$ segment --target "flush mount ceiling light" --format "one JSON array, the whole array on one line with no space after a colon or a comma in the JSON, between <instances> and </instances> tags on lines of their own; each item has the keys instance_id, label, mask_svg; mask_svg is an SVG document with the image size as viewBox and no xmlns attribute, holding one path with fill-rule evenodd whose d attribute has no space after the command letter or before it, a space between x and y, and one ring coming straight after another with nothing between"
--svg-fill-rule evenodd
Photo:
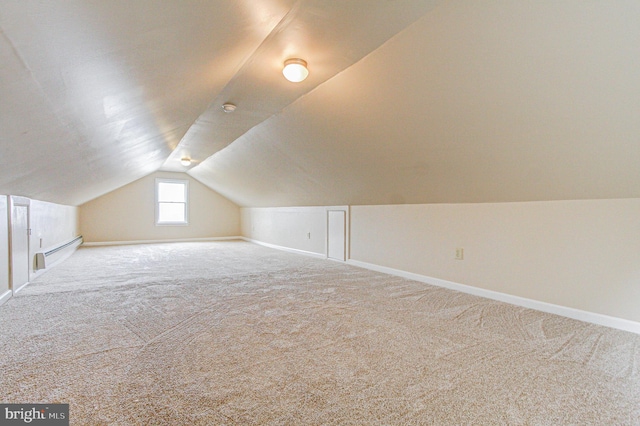
<instances>
[{"instance_id":1,"label":"flush mount ceiling light","mask_svg":"<svg viewBox=\"0 0 640 426\"><path fill-rule=\"evenodd\" d=\"M187 157L183 157L180 161L183 166L189 166L191 163L191 159Z\"/></svg>"},{"instance_id":2,"label":"flush mount ceiling light","mask_svg":"<svg viewBox=\"0 0 640 426\"><path fill-rule=\"evenodd\" d=\"M309 73L307 66L307 62L301 59L297 58L291 58L284 62L283 74L286 79L292 82L300 82L306 79Z\"/></svg>"},{"instance_id":3,"label":"flush mount ceiling light","mask_svg":"<svg viewBox=\"0 0 640 426\"><path fill-rule=\"evenodd\" d=\"M234 111L235 111L236 107L237 106L231 103L226 103L222 105L222 108L225 113L230 113Z\"/></svg>"}]
</instances>

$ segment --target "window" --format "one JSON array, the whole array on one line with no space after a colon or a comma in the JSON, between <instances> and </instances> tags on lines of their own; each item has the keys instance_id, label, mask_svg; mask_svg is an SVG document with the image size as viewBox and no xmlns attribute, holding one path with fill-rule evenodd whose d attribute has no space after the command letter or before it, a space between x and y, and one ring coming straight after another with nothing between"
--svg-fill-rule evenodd
<instances>
[{"instance_id":1,"label":"window","mask_svg":"<svg viewBox=\"0 0 640 426\"><path fill-rule=\"evenodd\" d=\"M188 180L163 179L159 178L156 181L156 225L188 225Z\"/></svg>"}]
</instances>

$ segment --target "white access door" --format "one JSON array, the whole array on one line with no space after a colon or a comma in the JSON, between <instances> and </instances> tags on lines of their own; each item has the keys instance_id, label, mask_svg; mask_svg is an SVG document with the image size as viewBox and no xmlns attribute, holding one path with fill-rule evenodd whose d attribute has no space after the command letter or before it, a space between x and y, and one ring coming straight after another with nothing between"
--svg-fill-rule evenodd
<instances>
[{"instance_id":1,"label":"white access door","mask_svg":"<svg viewBox=\"0 0 640 426\"><path fill-rule=\"evenodd\" d=\"M12 208L11 233L11 282L13 293L17 291L29 281L29 206L25 205L18 205L14 204Z\"/></svg>"},{"instance_id":2,"label":"white access door","mask_svg":"<svg viewBox=\"0 0 640 426\"><path fill-rule=\"evenodd\" d=\"M342 210L328 210L328 226L327 257L335 260L346 261L346 211Z\"/></svg>"}]
</instances>

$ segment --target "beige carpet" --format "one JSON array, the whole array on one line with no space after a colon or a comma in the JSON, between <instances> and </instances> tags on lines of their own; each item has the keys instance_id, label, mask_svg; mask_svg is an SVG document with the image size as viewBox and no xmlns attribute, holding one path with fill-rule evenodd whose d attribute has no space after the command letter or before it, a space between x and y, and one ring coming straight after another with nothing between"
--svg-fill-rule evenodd
<instances>
[{"instance_id":1,"label":"beige carpet","mask_svg":"<svg viewBox=\"0 0 640 426\"><path fill-rule=\"evenodd\" d=\"M505 304L333 262L282 252L242 242L222 242L83 248L62 264L42 276L0 308L0 387L3 403L70 403L71 424L158 425L311 425L461 425L625 425L640 424L640 336Z\"/></svg>"}]
</instances>

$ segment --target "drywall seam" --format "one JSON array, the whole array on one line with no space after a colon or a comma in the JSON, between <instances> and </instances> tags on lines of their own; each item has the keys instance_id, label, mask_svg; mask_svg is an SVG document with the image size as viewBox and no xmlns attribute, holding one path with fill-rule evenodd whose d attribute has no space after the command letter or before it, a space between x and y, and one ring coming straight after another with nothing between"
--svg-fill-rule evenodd
<instances>
[{"instance_id":1,"label":"drywall seam","mask_svg":"<svg viewBox=\"0 0 640 426\"><path fill-rule=\"evenodd\" d=\"M631 332L640 334L640 323L624 319L563 306L507 294L462 284L414 273L373 264L356 260L348 259L347 263L351 265L404 278L454 290L531 309L558 315L594 324Z\"/></svg>"}]
</instances>

